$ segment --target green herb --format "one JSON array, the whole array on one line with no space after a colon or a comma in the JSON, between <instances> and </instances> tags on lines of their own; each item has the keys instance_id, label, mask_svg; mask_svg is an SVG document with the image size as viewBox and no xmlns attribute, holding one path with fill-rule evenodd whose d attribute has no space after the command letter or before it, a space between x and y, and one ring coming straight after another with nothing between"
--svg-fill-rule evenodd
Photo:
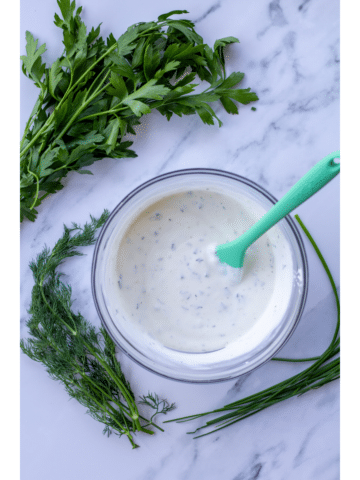
<instances>
[{"instance_id":1,"label":"green herb","mask_svg":"<svg viewBox=\"0 0 360 480\"><path fill-rule=\"evenodd\" d=\"M156 411L149 421L140 415L130 385L126 380L116 357L115 345L103 327L98 331L79 313L74 313L71 308L71 287L61 282L62 273L57 272L58 266L68 257L82 254L77 248L94 244L96 230L103 225L109 214L105 210L99 219L91 217L91 221L82 228L74 223L71 228L64 227L64 233L51 251L46 247L30 265L35 280L29 312L31 316L27 324L32 337L26 340L21 340L21 350L32 359L44 364L50 377L63 383L67 392L89 410L86 412L105 425L104 432L109 435L112 431L119 436L126 435L129 439L133 448L137 447L133 439L132 432L140 431L149 434L155 433L146 427L152 426L164 431L153 422L154 416L160 413L166 413L174 408L174 404L169 405L166 400L160 400L157 395L150 394L140 399Z\"/></svg>"},{"instance_id":2,"label":"green herb","mask_svg":"<svg viewBox=\"0 0 360 480\"><path fill-rule=\"evenodd\" d=\"M209 412L173 419L163 423L166 423L175 421L179 423L197 419L204 416L224 412L230 412L219 416L209 421L204 425L189 433L193 434L205 428L216 426L218 427L213 430L193 438L198 438L220 430L226 427L238 422L271 406L294 396L302 395L312 389L320 388L321 386L340 378L340 357L332 359L340 353L340 339L339 335L340 323L340 303L335 284L329 269L317 245L297 214L295 217L313 246L328 276L335 296L337 308L337 322L334 334L331 343L321 356L303 359L275 358L272 360L292 362L297 362L314 361L313 364L302 372L292 377L269 388L227 405L222 408Z\"/></svg>"},{"instance_id":3,"label":"green herb","mask_svg":"<svg viewBox=\"0 0 360 480\"><path fill-rule=\"evenodd\" d=\"M157 394L153 394L149 392L147 396L140 396L141 401L138 403L143 404L148 406L152 409L156 411L153 414L150 419L150 423L151 423L154 417L160 413L165 414L174 409L175 407L175 403L171 404L170 404L164 399L159 399L158 395Z\"/></svg>"},{"instance_id":4,"label":"green herb","mask_svg":"<svg viewBox=\"0 0 360 480\"><path fill-rule=\"evenodd\" d=\"M133 142L122 140L126 133L136 134L133 127L138 124L141 116L156 109L169 120L174 113L179 116L198 114L204 123L213 125L215 120L221 122L209 104L219 99L228 113L238 114L238 108L233 101L245 104L258 100L257 95L249 89L233 89L243 78L245 74L238 72L232 73L227 77L225 71L224 47L239 40L229 37L217 40L212 48L203 43L202 37L195 32L193 23L188 20L175 20L168 18L174 14L189 13L184 10L176 10L158 17L157 21L135 24L116 40L112 33L105 41L100 35L100 25L88 33L85 24L80 20L81 6L76 10L75 0L58 0L62 18L56 13L54 24L63 30L64 53L48 68L42 61L41 55L46 51L45 44L39 47L30 32L26 32L26 56L21 56L23 73L40 89L40 93L26 125L20 147L20 215L21 221L26 217L34 222L38 213L36 209L47 196L63 188L61 181L70 171L86 174L92 174L86 167L105 157L115 158L136 157L135 152L129 149ZM191 94L197 85L194 77L211 85L200 93Z\"/></svg>"}]
</instances>

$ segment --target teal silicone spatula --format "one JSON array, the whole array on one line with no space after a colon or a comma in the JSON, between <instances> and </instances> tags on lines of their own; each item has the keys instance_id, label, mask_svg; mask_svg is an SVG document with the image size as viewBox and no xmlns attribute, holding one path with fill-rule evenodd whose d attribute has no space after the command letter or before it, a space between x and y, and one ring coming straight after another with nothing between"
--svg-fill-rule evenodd
<instances>
[{"instance_id":1,"label":"teal silicone spatula","mask_svg":"<svg viewBox=\"0 0 360 480\"><path fill-rule=\"evenodd\" d=\"M340 156L340 152L336 151L328 155L320 161L291 188L263 217L248 230L238 238L230 242L216 246L216 253L221 263L225 263L235 268L243 267L245 253L249 246L279 221L317 192L338 174L340 170L340 164L333 161Z\"/></svg>"}]
</instances>

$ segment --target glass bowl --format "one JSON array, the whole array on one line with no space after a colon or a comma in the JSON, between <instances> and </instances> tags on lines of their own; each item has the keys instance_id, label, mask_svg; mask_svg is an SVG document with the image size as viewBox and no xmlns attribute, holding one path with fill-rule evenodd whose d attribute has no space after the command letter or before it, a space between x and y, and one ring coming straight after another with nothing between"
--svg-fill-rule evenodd
<instances>
[{"instance_id":1,"label":"glass bowl","mask_svg":"<svg viewBox=\"0 0 360 480\"><path fill-rule=\"evenodd\" d=\"M308 285L308 266L303 242L293 219L288 215L268 232L280 233L289 254L286 261L290 273L278 288L277 295L283 295L285 304L278 311L275 323L266 316L253 328L219 348L206 351L186 351L166 346L150 333L135 326L116 299L117 282L114 275L114 268L116 253L130 225L145 208L164 198L173 196L180 192L205 191L223 194L237 201L241 201L257 207L252 222L263 215L277 201L272 195L254 182L235 174L215 169L194 168L170 172L147 181L128 194L115 208L100 232L95 248L92 266L92 292L97 311L104 327L117 346L138 364L155 373L174 380L187 382L206 383L229 380L252 371L272 358L290 337L299 321L305 305ZM144 315L150 316L151 312L145 311ZM268 248L276 248L276 239L273 246Z\"/></svg>"}]
</instances>

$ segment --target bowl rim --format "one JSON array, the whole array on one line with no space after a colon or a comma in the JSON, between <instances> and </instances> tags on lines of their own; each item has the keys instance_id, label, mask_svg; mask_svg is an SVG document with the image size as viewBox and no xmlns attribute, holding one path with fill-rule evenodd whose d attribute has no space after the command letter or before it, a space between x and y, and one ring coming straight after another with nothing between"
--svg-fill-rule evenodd
<instances>
[{"instance_id":1,"label":"bowl rim","mask_svg":"<svg viewBox=\"0 0 360 480\"><path fill-rule=\"evenodd\" d=\"M302 316L308 294L309 274L308 264L306 252L303 241L298 228L294 220L289 214L284 217L294 236L299 249L300 257L302 263L303 283L303 289L296 318L292 326L287 335L270 357L263 360L249 371L237 374L232 374L224 378L208 379L191 379L177 378L162 372L160 372L143 363L120 345L108 326L103 316L97 297L95 283L96 269L100 246L108 228L119 211L135 196L143 190L152 185L168 178L185 175L198 174L207 174L234 179L251 187L260 193L274 204L279 200L264 188L255 182L238 174L220 169L198 167L196 168L179 169L155 176L139 185L127 194L115 207L102 227L96 242L92 260L91 273L91 287L94 304L102 325L116 346L129 358L137 364L149 371L164 378L183 383L192 383L197 384L218 383L232 380L241 376L249 374L269 361L283 348L294 332Z\"/></svg>"}]
</instances>

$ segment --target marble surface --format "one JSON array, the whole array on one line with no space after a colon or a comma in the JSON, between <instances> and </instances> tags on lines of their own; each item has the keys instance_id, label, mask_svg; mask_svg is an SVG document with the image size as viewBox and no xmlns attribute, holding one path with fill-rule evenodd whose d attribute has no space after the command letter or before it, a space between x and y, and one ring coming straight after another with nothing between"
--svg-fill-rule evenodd
<instances>
[{"instance_id":1,"label":"marble surface","mask_svg":"<svg viewBox=\"0 0 360 480\"><path fill-rule=\"evenodd\" d=\"M112 33L117 37L132 23L151 20L172 9L187 9L204 41L212 45L216 38L233 35L241 40L227 50L227 71L245 71L242 88L250 86L260 97L253 112L250 105L241 107L239 116L229 115L218 104L215 108L223 127L205 125L196 116L167 119L156 113L144 117L132 146L139 156L134 159L105 159L90 167L94 175L70 175L64 182L67 188L44 201L35 224L24 220L21 230L21 335L25 337L32 282L28 263L46 244L51 248L61 234L64 224L87 222L89 215L99 215L105 208L112 210L124 196L141 183L157 175L182 168L195 167L219 168L245 176L258 183L279 198L312 166L326 154L339 149L339 4L337 0L300 0L293 2L260 0L253 2L242 0L183 0L177 2L162 0L130 2L82 0L83 18L89 27L102 22L102 36ZM195 440L187 433L201 423L167 424L164 432L151 437L139 434L136 439L141 448L131 451L127 439L102 436L102 426L85 414L85 409L67 396L62 386L50 379L42 366L21 354L21 480L95 479L168 480L289 480L337 480L339 476L339 381L277 405L220 432ZM162 378L143 369L120 354L123 367L136 395L154 391L178 405L170 418L214 409L272 385L300 371L305 366L270 362L247 376L228 382L210 385L183 384ZM303 317L293 336L281 351L282 356L309 356L320 354L330 341L336 322L335 301L326 275L309 242L304 238L310 273L309 293ZM339 287L339 190L340 176L296 210L318 243ZM21 55L25 50L24 30L30 30L40 43L47 43L46 61L52 62L62 51L60 30L51 23L58 4L48 0L21 0ZM85 257L70 259L62 269L73 285L74 305L94 324L99 325L90 290L90 271L93 248L89 247ZM21 132L36 99L37 89L22 75L21 82Z\"/></svg>"}]
</instances>

